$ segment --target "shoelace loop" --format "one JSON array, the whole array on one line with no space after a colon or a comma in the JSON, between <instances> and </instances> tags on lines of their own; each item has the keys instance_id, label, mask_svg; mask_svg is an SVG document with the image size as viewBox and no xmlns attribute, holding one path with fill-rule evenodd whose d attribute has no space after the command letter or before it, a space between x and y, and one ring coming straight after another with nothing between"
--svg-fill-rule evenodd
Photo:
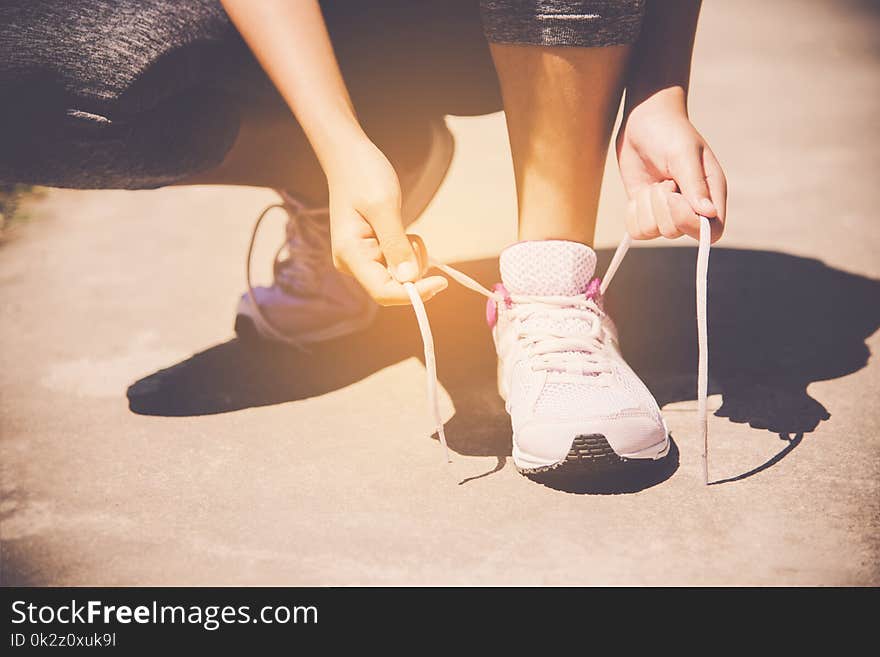
<instances>
[{"instance_id":1,"label":"shoelace loop","mask_svg":"<svg viewBox=\"0 0 880 657\"><path fill-rule=\"evenodd\" d=\"M507 298L512 302L511 314L521 327L516 337L526 346L534 371L542 370L577 375L599 375L610 371L609 365L603 357L605 331L601 323L604 313L594 300L585 294L572 297L511 295ZM588 326L589 330L577 336L563 335L548 329L539 327L528 327L529 319L540 319L552 312L556 317L575 320ZM579 354L575 366L570 363L572 353Z\"/></svg>"}]
</instances>

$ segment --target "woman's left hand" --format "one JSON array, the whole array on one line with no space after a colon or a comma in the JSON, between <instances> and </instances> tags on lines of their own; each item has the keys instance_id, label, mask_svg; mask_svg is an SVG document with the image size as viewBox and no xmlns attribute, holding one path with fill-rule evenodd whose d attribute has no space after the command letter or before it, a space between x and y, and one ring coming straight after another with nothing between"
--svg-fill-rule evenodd
<instances>
[{"instance_id":1,"label":"woman's left hand","mask_svg":"<svg viewBox=\"0 0 880 657\"><path fill-rule=\"evenodd\" d=\"M630 200L626 220L628 232L635 239L651 239L661 236L674 239L684 234L699 238L699 214L711 218L712 242L718 241L723 231L726 214L727 184L723 170L711 149L689 120L684 103L681 99L658 94L635 107L624 120L617 137L617 155L623 183Z\"/></svg>"}]
</instances>

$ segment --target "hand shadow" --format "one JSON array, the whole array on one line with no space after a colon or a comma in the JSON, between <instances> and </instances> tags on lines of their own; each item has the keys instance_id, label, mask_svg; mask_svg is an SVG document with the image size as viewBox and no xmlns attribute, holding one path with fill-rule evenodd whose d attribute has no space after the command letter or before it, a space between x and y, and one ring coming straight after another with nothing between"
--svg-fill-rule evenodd
<instances>
[{"instance_id":1,"label":"hand shadow","mask_svg":"<svg viewBox=\"0 0 880 657\"><path fill-rule=\"evenodd\" d=\"M880 326L880 281L840 271L818 261L776 252L715 248L710 256L709 297L710 393L722 392L723 404L716 415L774 433L789 442L771 461L729 480L739 480L775 465L830 415L823 404L806 393L808 383L840 377L863 368L870 354L864 340ZM374 324L363 333L317 345L307 354L286 346L232 339L133 383L128 390L129 408L138 414L169 416L205 415L307 398L347 386L382 368L412 356L422 358L418 328L410 308L383 308ZM662 404L695 399L697 357L694 298L695 248L640 247L631 250L609 290L608 307L619 328L624 353ZM427 306L436 342L439 377L457 411L446 427L450 448L461 455L497 457L497 465L482 477L502 469L511 453L510 422L496 391L494 350L484 322L483 298L454 284ZM605 485L586 485L576 482L543 482L569 492L629 493L661 482L673 474L679 461L676 447L665 460ZM454 265L486 284L498 280L496 258ZM611 252L599 253L601 269L607 264Z\"/></svg>"}]
</instances>

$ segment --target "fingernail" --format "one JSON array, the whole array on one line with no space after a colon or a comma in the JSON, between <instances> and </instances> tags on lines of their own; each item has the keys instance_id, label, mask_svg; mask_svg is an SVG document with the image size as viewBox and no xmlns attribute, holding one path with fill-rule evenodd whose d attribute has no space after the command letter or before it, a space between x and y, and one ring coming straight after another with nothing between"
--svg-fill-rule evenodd
<instances>
[{"instance_id":1,"label":"fingernail","mask_svg":"<svg viewBox=\"0 0 880 657\"><path fill-rule=\"evenodd\" d=\"M403 282L414 281L418 274L418 268L416 264L410 261L406 261L397 266L395 273L398 282Z\"/></svg>"},{"instance_id":2,"label":"fingernail","mask_svg":"<svg viewBox=\"0 0 880 657\"><path fill-rule=\"evenodd\" d=\"M704 212L712 212L715 210L714 205L710 199L706 198L701 198L698 203L698 207Z\"/></svg>"}]
</instances>

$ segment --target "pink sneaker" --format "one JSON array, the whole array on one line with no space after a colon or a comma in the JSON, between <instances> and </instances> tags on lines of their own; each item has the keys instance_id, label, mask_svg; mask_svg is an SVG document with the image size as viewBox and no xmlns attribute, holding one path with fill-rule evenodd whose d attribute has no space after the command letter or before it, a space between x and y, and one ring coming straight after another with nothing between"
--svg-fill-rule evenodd
<instances>
[{"instance_id":1,"label":"pink sneaker","mask_svg":"<svg viewBox=\"0 0 880 657\"><path fill-rule=\"evenodd\" d=\"M436 261L430 264L464 286L487 297L487 320L492 330L498 356L498 385L513 424L513 458L516 466L523 474L592 472L627 460L661 460L670 450L668 431L654 397L622 358L615 329L603 306L602 298L631 243L629 236L624 236L602 280L595 278L596 253L581 243L556 240L524 242L508 247L501 255L502 282L491 291L455 269ZM704 481L708 484L708 435L707 426L708 334L706 318L708 263L711 233L709 219L701 217L696 279L697 325L699 349L697 393L699 429L702 440ZM439 408L433 339L425 309L412 283L405 283L419 324L424 347L430 409L448 461L449 455Z\"/></svg>"},{"instance_id":2,"label":"pink sneaker","mask_svg":"<svg viewBox=\"0 0 880 657\"><path fill-rule=\"evenodd\" d=\"M592 249L582 244L565 241L520 242L506 249L500 257L503 302L489 301L489 313L498 359L498 383L513 425L513 456L516 467L523 473L536 473L552 470L590 470L629 459L660 459L669 452L668 432L654 397L623 359L619 349L616 329L603 308L599 279L594 278L597 257Z\"/></svg>"}]
</instances>

